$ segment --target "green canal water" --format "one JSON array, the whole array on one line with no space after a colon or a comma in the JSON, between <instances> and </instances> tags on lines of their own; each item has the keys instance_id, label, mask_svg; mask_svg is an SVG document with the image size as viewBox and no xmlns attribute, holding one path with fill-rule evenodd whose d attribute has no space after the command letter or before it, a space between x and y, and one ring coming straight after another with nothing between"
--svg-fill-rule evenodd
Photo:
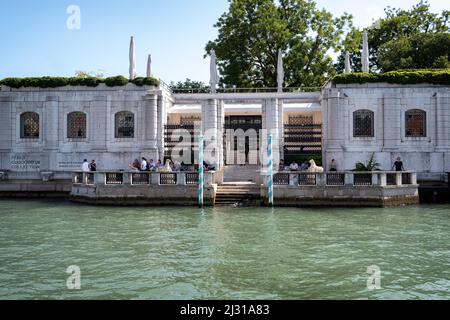
<instances>
[{"instance_id":1,"label":"green canal water","mask_svg":"<svg viewBox=\"0 0 450 320\"><path fill-rule=\"evenodd\" d=\"M0 201L0 299L450 299L450 206L423 206L386 209L308 209L220 208L200 210L196 208L129 208L81 206L62 201L31 201ZM81 289L73 291L66 288L67 268L76 265L81 269ZM381 271L381 289L372 291L367 289L367 267L377 265Z\"/></svg>"}]
</instances>

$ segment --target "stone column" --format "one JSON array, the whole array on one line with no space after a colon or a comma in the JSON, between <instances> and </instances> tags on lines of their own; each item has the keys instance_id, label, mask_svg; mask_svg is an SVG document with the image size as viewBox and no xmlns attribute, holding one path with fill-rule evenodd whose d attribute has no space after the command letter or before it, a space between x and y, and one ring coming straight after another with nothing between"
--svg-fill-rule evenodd
<instances>
[{"instance_id":1,"label":"stone column","mask_svg":"<svg viewBox=\"0 0 450 320\"><path fill-rule=\"evenodd\" d=\"M268 133L272 133L273 149L273 160L274 168L278 168L280 161L280 138L279 115L280 115L279 108L279 104L278 99L267 99L263 101L262 110L262 122L263 134L261 137L263 143L261 144L262 148L261 150L262 156L262 166L265 166L267 161L266 153Z\"/></svg>"},{"instance_id":2,"label":"stone column","mask_svg":"<svg viewBox=\"0 0 450 320\"><path fill-rule=\"evenodd\" d=\"M204 137L205 147L205 161L209 162L209 164L218 167L220 162L219 160L218 145L218 101L214 99L210 99L202 102L202 132Z\"/></svg>"},{"instance_id":3,"label":"stone column","mask_svg":"<svg viewBox=\"0 0 450 320\"><path fill-rule=\"evenodd\" d=\"M324 113L323 118L323 164L325 168L330 163L332 158L336 159L340 163L344 164L344 153L342 148L346 145L346 138L348 135L345 130L350 124L345 122L351 121L346 115L345 105L342 100L340 92L336 89L326 89L322 91L323 97L322 104Z\"/></svg>"},{"instance_id":4,"label":"stone column","mask_svg":"<svg viewBox=\"0 0 450 320\"><path fill-rule=\"evenodd\" d=\"M115 130L115 122L114 115L111 115L111 109L108 105L107 96L96 96L93 101L90 102L90 108L88 116L87 137L91 145L91 151L96 152L106 152L108 148L107 145L111 138L108 130L112 125L112 130Z\"/></svg>"},{"instance_id":5,"label":"stone column","mask_svg":"<svg viewBox=\"0 0 450 320\"><path fill-rule=\"evenodd\" d=\"M282 99L278 100L278 109L279 129L279 141L280 159L284 159L284 112L284 104Z\"/></svg>"},{"instance_id":6,"label":"stone column","mask_svg":"<svg viewBox=\"0 0 450 320\"><path fill-rule=\"evenodd\" d=\"M223 137L224 133L225 115L225 113L224 100L223 102L222 100L218 102L217 124L217 132L218 132L217 136L218 158L218 164L217 171L221 170L224 165L224 141Z\"/></svg>"},{"instance_id":7,"label":"stone column","mask_svg":"<svg viewBox=\"0 0 450 320\"><path fill-rule=\"evenodd\" d=\"M57 96L47 96L42 110L42 121L40 121L41 126L40 130L40 134L42 134L44 155L41 156L41 166L40 170L43 171L56 169L56 156L59 149L59 139L60 135L59 128L59 100Z\"/></svg>"},{"instance_id":8,"label":"stone column","mask_svg":"<svg viewBox=\"0 0 450 320\"><path fill-rule=\"evenodd\" d=\"M11 115L11 111L12 107L11 98L7 96L0 96L0 108L1 112L0 123L0 153L9 152L11 148L12 144L12 124L11 119L12 119ZM2 163L2 168L5 169L7 164L2 162L0 157L0 163Z\"/></svg>"},{"instance_id":9,"label":"stone column","mask_svg":"<svg viewBox=\"0 0 450 320\"><path fill-rule=\"evenodd\" d=\"M166 97L162 95L160 95L159 97L158 95L157 108L158 126L159 130L157 130L157 142L159 158L163 158L164 157L165 135L164 133L166 124L167 124L167 104L169 103Z\"/></svg>"},{"instance_id":10,"label":"stone column","mask_svg":"<svg viewBox=\"0 0 450 320\"><path fill-rule=\"evenodd\" d=\"M157 144L158 138L158 100L157 96L153 94L149 94L144 97L145 102L144 106L145 128L145 139L144 145L146 150L150 150L155 152L156 157L155 162L158 159L162 160L161 155L157 154L158 152L158 148Z\"/></svg>"},{"instance_id":11,"label":"stone column","mask_svg":"<svg viewBox=\"0 0 450 320\"><path fill-rule=\"evenodd\" d=\"M438 94L435 98L436 105L437 119L437 125L436 132L437 130L436 152L450 152L450 95Z\"/></svg>"},{"instance_id":12,"label":"stone column","mask_svg":"<svg viewBox=\"0 0 450 320\"><path fill-rule=\"evenodd\" d=\"M400 105L401 100L399 94L384 94L383 115L383 152L397 152L400 144L402 135L401 130Z\"/></svg>"}]
</instances>

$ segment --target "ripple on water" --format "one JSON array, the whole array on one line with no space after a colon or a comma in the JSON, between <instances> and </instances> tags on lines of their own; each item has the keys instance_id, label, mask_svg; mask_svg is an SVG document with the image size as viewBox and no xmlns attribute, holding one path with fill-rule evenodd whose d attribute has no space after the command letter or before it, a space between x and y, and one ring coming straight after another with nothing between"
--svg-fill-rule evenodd
<instances>
[{"instance_id":1,"label":"ripple on water","mask_svg":"<svg viewBox=\"0 0 450 320\"><path fill-rule=\"evenodd\" d=\"M310 209L220 208L200 210L193 208L124 208L79 206L67 202L35 201L0 201L0 298L7 299L293 299L450 299L450 233L450 206L429 206L386 209ZM67 266L78 265L82 273L82 291L66 290ZM367 266L380 266L382 290L367 291Z\"/></svg>"}]
</instances>

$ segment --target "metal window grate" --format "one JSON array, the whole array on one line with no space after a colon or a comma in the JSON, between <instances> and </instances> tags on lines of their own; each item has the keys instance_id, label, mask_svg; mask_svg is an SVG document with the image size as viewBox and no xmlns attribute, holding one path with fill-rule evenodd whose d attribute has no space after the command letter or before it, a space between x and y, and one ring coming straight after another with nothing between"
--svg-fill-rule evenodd
<instances>
[{"instance_id":1,"label":"metal window grate","mask_svg":"<svg viewBox=\"0 0 450 320\"><path fill-rule=\"evenodd\" d=\"M109 185L119 185L123 184L123 174L121 173L107 173L106 176L106 184Z\"/></svg>"},{"instance_id":2,"label":"metal window grate","mask_svg":"<svg viewBox=\"0 0 450 320\"><path fill-rule=\"evenodd\" d=\"M198 181L199 177L198 173L187 173L186 176L186 184L189 185L194 185L198 184Z\"/></svg>"},{"instance_id":3,"label":"metal window grate","mask_svg":"<svg viewBox=\"0 0 450 320\"><path fill-rule=\"evenodd\" d=\"M332 186L341 186L345 185L345 174L343 173L328 173L326 176L326 181L327 185Z\"/></svg>"},{"instance_id":4,"label":"metal window grate","mask_svg":"<svg viewBox=\"0 0 450 320\"><path fill-rule=\"evenodd\" d=\"M354 176L354 185L357 186L372 186L373 184L372 174L370 173L360 173L362 174L355 173Z\"/></svg>"},{"instance_id":5,"label":"metal window grate","mask_svg":"<svg viewBox=\"0 0 450 320\"><path fill-rule=\"evenodd\" d=\"M359 110L354 112L353 117L353 125L354 137L374 137L374 112L373 112L369 110Z\"/></svg>"},{"instance_id":6,"label":"metal window grate","mask_svg":"<svg viewBox=\"0 0 450 320\"><path fill-rule=\"evenodd\" d=\"M273 179L273 184L276 185L289 185L290 181L290 174L286 173L275 173Z\"/></svg>"},{"instance_id":7,"label":"metal window grate","mask_svg":"<svg viewBox=\"0 0 450 320\"><path fill-rule=\"evenodd\" d=\"M388 173L386 176L386 181L387 185L394 185L398 184L396 182L396 174L394 173Z\"/></svg>"},{"instance_id":8,"label":"metal window grate","mask_svg":"<svg viewBox=\"0 0 450 320\"><path fill-rule=\"evenodd\" d=\"M313 173L300 173L299 175L298 182L300 186L313 186L317 184L317 175Z\"/></svg>"},{"instance_id":9,"label":"metal window grate","mask_svg":"<svg viewBox=\"0 0 450 320\"><path fill-rule=\"evenodd\" d=\"M74 112L67 115L67 134L69 139L85 139L86 137L86 114L81 112Z\"/></svg>"},{"instance_id":10,"label":"metal window grate","mask_svg":"<svg viewBox=\"0 0 450 320\"><path fill-rule=\"evenodd\" d=\"M402 184L404 185L408 185L412 184L412 174L410 173L402 173Z\"/></svg>"},{"instance_id":11,"label":"metal window grate","mask_svg":"<svg viewBox=\"0 0 450 320\"><path fill-rule=\"evenodd\" d=\"M38 114L34 112L25 112L27 113L23 113L20 117L21 137L23 139L38 139L40 134L39 121L39 114Z\"/></svg>"},{"instance_id":12,"label":"metal window grate","mask_svg":"<svg viewBox=\"0 0 450 320\"><path fill-rule=\"evenodd\" d=\"M135 185L149 185L150 183L150 174L148 173L133 173L132 176L132 184Z\"/></svg>"},{"instance_id":13,"label":"metal window grate","mask_svg":"<svg viewBox=\"0 0 450 320\"><path fill-rule=\"evenodd\" d=\"M410 110L406 112L405 117L405 122L406 120L405 126L406 134L405 132L406 137L426 137L426 112L422 110L414 109L415 110Z\"/></svg>"},{"instance_id":14,"label":"metal window grate","mask_svg":"<svg viewBox=\"0 0 450 320\"><path fill-rule=\"evenodd\" d=\"M175 173L161 173L160 176L160 184L163 185L176 185L177 183L177 174Z\"/></svg>"},{"instance_id":15,"label":"metal window grate","mask_svg":"<svg viewBox=\"0 0 450 320\"><path fill-rule=\"evenodd\" d=\"M134 114L130 112L120 112L115 115L115 134L116 138L134 138Z\"/></svg>"}]
</instances>

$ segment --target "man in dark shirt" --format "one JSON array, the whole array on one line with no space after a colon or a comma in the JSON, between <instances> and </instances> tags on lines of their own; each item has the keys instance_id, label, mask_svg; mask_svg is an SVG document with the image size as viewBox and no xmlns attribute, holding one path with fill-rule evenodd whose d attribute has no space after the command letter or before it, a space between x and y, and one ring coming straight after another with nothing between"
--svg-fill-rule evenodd
<instances>
[{"instance_id":1,"label":"man in dark shirt","mask_svg":"<svg viewBox=\"0 0 450 320\"><path fill-rule=\"evenodd\" d=\"M95 161L96 160L92 160L90 166L90 171L92 172L96 172L97 170L97 165Z\"/></svg>"},{"instance_id":2,"label":"man in dark shirt","mask_svg":"<svg viewBox=\"0 0 450 320\"><path fill-rule=\"evenodd\" d=\"M404 167L403 162L402 162L400 157L398 157L394 163L393 168L394 169L395 167L395 171L399 172L400 171L404 171Z\"/></svg>"}]
</instances>

